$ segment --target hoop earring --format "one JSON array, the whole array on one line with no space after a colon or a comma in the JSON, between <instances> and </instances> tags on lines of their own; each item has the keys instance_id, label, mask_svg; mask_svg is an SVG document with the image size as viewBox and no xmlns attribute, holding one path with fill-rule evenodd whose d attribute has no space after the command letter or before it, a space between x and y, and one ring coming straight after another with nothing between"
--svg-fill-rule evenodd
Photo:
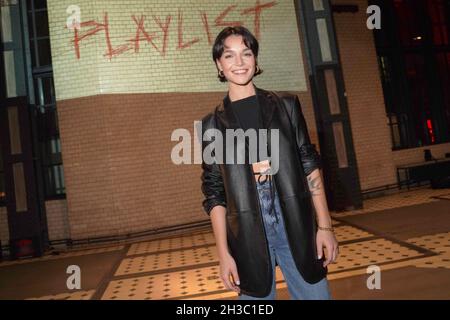
<instances>
[{"instance_id":1,"label":"hoop earring","mask_svg":"<svg viewBox=\"0 0 450 320\"><path fill-rule=\"evenodd\" d=\"M259 65L256 65L255 75L256 74L258 74L260 70Z\"/></svg>"},{"instance_id":2,"label":"hoop earring","mask_svg":"<svg viewBox=\"0 0 450 320\"><path fill-rule=\"evenodd\" d=\"M219 70L218 74L219 76L219 77L223 78L224 76L223 70Z\"/></svg>"}]
</instances>

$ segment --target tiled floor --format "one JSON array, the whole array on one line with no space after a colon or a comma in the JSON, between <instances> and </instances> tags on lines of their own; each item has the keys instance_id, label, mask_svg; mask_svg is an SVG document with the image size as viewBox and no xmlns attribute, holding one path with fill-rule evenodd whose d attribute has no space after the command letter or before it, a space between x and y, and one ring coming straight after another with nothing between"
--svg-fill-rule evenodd
<instances>
[{"instance_id":1,"label":"tiled floor","mask_svg":"<svg viewBox=\"0 0 450 320\"><path fill-rule=\"evenodd\" d=\"M416 264L417 267L430 268L443 268L450 269L450 231L445 233L430 235L408 239L407 242L427 249L436 253L437 255L429 258L429 259L421 261L422 262Z\"/></svg>"},{"instance_id":2,"label":"tiled floor","mask_svg":"<svg viewBox=\"0 0 450 320\"><path fill-rule=\"evenodd\" d=\"M164 239L146 242L140 242L132 245L128 251L127 255L131 256L132 255L147 254L169 250L197 247L207 245L212 245L216 242L212 233L198 233L174 238Z\"/></svg>"},{"instance_id":3,"label":"tiled floor","mask_svg":"<svg viewBox=\"0 0 450 320\"><path fill-rule=\"evenodd\" d=\"M342 212L338 213L339 217L363 214L378 211L419 204L436 201L442 198L450 197L449 192L444 189L439 189L424 188L408 191L405 190L399 193L378 198L370 199L364 201L364 209Z\"/></svg>"},{"instance_id":4,"label":"tiled floor","mask_svg":"<svg viewBox=\"0 0 450 320\"><path fill-rule=\"evenodd\" d=\"M90 300L93 295L95 292L95 290L90 290L88 291L76 291L72 293L64 293L53 295L45 296L37 298L28 298L25 300Z\"/></svg>"},{"instance_id":5,"label":"tiled floor","mask_svg":"<svg viewBox=\"0 0 450 320\"><path fill-rule=\"evenodd\" d=\"M136 274L144 272L157 272L163 270L168 270L176 268L193 266L208 263L218 263L218 259L216 255L215 245L211 245L207 246L188 249L173 249L169 251L160 252L155 250L153 253L132 257L129 256L122 261L115 275L118 276L123 275Z\"/></svg>"},{"instance_id":6,"label":"tiled floor","mask_svg":"<svg viewBox=\"0 0 450 320\"><path fill-rule=\"evenodd\" d=\"M450 284L448 280L437 278L450 275L446 270L450 269L450 190L421 189L365 201L363 210L333 214L333 223L340 246L340 255L337 262L330 265L328 277L333 296L339 299L359 299L433 297L450 299ZM56 255L50 255L37 259L0 263L0 281L8 279L4 287L0 286L0 299L11 297L19 299L103 299L107 300L124 299L236 299L236 294L225 289L220 279L218 261L212 231L201 231L170 238L67 252ZM364 286L367 266L378 265L386 277L400 280L386 282L385 291L371 292ZM67 266L81 264L82 289L73 291L62 289L69 275L65 273ZM278 298L289 298L281 270L277 267L276 275ZM421 287L420 293L403 290L406 284L400 281L406 281L410 287ZM15 281L22 275L29 275L29 281ZM434 288L431 283L441 284L445 288ZM58 285L48 286L49 279Z\"/></svg>"}]
</instances>

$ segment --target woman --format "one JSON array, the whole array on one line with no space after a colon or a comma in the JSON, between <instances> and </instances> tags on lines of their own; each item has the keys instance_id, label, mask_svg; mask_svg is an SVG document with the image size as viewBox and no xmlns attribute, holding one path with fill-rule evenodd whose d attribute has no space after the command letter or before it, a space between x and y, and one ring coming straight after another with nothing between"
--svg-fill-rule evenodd
<instances>
[{"instance_id":1,"label":"woman","mask_svg":"<svg viewBox=\"0 0 450 320\"><path fill-rule=\"evenodd\" d=\"M266 153L255 160L247 155L249 144L243 149L223 138L224 145L222 151L225 155L219 160L219 149L211 147L208 142L216 139L203 139L202 190L205 196L203 207L211 219L220 263L221 278L227 288L236 291L242 299L275 299L275 265L279 265L285 279L292 299L331 299L326 277L327 265L337 259L338 248L326 202L320 171L320 158L309 138L305 121L296 95L275 93L258 88L253 84L253 77L262 72L257 63L258 43L254 36L244 27L227 27L218 34L213 47L213 59L216 64L220 81L228 83L228 93L221 104L202 119L202 138L215 130L225 136L230 129L254 130L267 129L267 144L259 144L262 138L258 138L258 147L267 146ZM245 153L245 164L239 164L233 156ZM214 161L205 161L205 153L210 149ZM278 141L269 139L274 131L278 132ZM279 154L271 154L274 145ZM234 162L228 163L230 156Z\"/></svg>"}]
</instances>

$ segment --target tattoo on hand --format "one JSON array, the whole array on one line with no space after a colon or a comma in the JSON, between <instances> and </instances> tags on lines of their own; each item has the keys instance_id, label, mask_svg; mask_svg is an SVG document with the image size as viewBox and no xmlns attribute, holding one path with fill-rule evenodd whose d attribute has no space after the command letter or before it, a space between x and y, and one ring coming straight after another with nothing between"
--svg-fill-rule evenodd
<instances>
[{"instance_id":1,"label":"tattoo on hand","mask_svg":"<svg viewBox=\"0 0 450 320\"><path fill-rule=\"evenodd\" d=\"M307 178L308 182L308 185L312 196L321 194L320 193L321 188L320 183L320 176L319 176L312 178L313 177L309 177Z\"/></svg>"}]
</instances>

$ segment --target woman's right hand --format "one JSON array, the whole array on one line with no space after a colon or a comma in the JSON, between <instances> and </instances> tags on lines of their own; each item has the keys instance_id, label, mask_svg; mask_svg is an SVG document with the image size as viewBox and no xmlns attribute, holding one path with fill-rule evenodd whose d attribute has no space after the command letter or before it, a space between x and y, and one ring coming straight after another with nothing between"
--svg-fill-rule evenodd
<instances>
[{"instance_id":1,"label":"woman's right hand","mask_svg":"<svg viewBox=\"0 0 450 320\"><path fill-rule=\"evenodd\" d=\"M236 264L234 259L229 252L227 241L226 218L226 207L220 205L216 205L211 211L210 215L214 234L216 241L217 254L219 259L220 265L220 276L226 288L235 292L240 293L239 285L240 285L238 273Z\"/></svg>"},{"instance_id":2,"label":"woman's right hand","mask_svg":"<svg viewBox=\"0 0 450 320\"><path fill-rule=\"evenodd\" d=\"M225 286L225 287L238 293L240 293L240 289L239 287L240 283L236 264L234 259L229 253L225 253L223 257L220 258L220 272L221 278Z\"/></svg>"}]
</instances>

